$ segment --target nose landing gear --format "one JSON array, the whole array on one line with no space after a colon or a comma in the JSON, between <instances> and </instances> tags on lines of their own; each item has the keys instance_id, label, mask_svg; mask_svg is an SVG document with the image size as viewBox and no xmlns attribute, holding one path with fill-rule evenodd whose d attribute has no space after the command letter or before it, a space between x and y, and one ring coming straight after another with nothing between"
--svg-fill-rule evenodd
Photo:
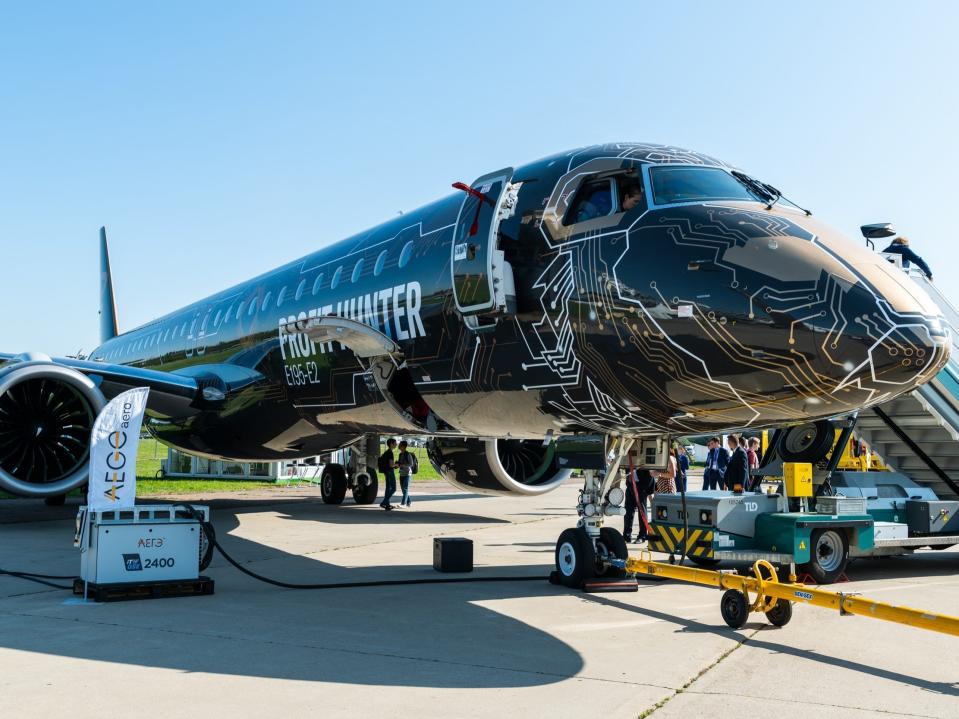
<instances>
[{"instance_id":1,"label":"nose landing gear","mask_svg":"<svg viewBox=\"0 0 959 719\"><path fill-rule=\"evenodd\" d=\"M608 516L621 516L625 513L622 506L625 496L620 486L619 469L627 453L635 445L633 440L617 437L610 441L614 459L603 473L588 469L584 471L584 486L580 492L577 510L580 518L576 527L564 530L558 539L555 550L555 569L550 580L571 588L583 588L584 584L596 578L619 579L625 576L625 570L614 565L614 560L625 561L628 557L627 545L621 533L614 528L602 526Z\"/></svg>"}]
</instances>

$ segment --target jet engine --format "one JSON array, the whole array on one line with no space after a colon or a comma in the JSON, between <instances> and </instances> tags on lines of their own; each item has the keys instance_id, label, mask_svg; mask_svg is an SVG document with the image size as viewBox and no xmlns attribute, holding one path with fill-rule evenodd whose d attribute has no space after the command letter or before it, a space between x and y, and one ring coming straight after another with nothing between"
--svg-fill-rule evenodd
<instances>
[{"instance_id":1,"label":"jet engine","mask_svg":"<svg viewBox=\"0 0 959 719\"><path fill-rule=\"evenodd\" d=\"M570 476L571 470L560 467L555 441L545 444L540 440L505 439L499 438L487 439L433 438L427 445L428 455L434 467L445 480L461 490L490 495L540 495L555 489Z\"/></svg>"},{"instance_id":2,"label":"jet engine","mask_svg":"<svg viewBox=\"0 0 959 719\"><path fill-rule=\"evenodd\" d=\"M47 358L37 359L38 355L26 355L24 360L0 370L0 488L19 495L34 497L52 497L64 494L87 482L90 438L96 417L105 404L105 398L93 381L76 370L52 362Z\"/></svg>"}]
</instances>

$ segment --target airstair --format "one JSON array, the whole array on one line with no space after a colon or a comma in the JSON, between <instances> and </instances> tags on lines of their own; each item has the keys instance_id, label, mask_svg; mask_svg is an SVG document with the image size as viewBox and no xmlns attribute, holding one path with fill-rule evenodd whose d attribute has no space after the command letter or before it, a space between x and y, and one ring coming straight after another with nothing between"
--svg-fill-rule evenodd
<instances>
[{"instance_id":1,"label":"airstair","mask_svg":"<svg viewBox=\"0 0 959 719\"><path fill-rule=\"evenodd\" d=\"M910 393L860 413L855 430L882 458L889 467L932 489L940 499L959 499L959 340L959 312L939 290L916 267L905 270L915 282L925 289L952 326L953 347L949 363L933 380Z\"/></svg>"}]
</instances>

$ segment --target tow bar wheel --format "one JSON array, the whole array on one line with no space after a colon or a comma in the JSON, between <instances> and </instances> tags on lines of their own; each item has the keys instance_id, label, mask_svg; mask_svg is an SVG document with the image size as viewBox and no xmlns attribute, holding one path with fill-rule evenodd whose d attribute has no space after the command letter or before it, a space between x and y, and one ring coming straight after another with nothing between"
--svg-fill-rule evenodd
<instances>
[{"instance_id":1,"label":"tow bar wheel","mask_svg":"<svg viewBox=\"0 0 959 719\"><path fill-rule=\"evenodd\" d=\"M764 613L768 620L773 626L782 627L789 623L792 617L792 603L781 599L777 599L772 607Z\"/></svg>"},{"instance_id":2,"label":"tow bar wheel","mask_svg":"<svg viewBox=\"0 0 959 719\"><path fill-rule=\"evenodd\" d=\"M741 591L734 589L729 589L723 594L720 607L722 616L727 625L734 629L740 629L746 624L750 610L750 606L746 595Z\"/></svg>"}]
</instances>

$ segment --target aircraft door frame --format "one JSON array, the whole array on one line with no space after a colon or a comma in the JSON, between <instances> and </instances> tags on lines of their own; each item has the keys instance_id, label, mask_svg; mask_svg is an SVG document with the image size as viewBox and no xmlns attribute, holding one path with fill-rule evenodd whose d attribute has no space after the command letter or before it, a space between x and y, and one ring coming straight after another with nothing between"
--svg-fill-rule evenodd
<instances>
[{"instance_id":1,"label":"aircraft door frame","mask_svg":"<svg viewBox=\"0 0 959 719\"><path fill-rule=\"evenodd\" d=\"M498 242L498 229L504 199L509 193L514 168L508 167L479 177L468 186L458 182L453 186L466 193L455 222L451 250L451 281L456 308L463 316L495 312L505 309L504 295L503 262L501 256L497 262Z\"/></svg>"}]
</instances>

